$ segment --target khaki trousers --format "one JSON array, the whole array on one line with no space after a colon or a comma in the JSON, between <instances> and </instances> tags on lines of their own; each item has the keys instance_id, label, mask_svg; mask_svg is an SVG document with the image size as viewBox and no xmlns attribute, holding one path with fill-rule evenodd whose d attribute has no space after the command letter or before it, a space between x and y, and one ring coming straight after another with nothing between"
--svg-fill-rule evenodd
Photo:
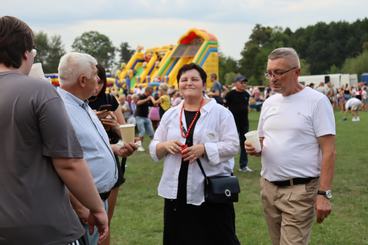
<instances>
[{"instance_id":1,"label":"khaki trousers","mask_svg":"<svg viewBox=\"0 0 368 245\"><path fill-rule=\"evenodd\" d=\"M308 244L312 226L314 220L315 214L314 204L318 189L319 183L319 179L315 179L306 184L295 185L286 187L279 187L273 184L261 177L260 181L261 189L261 197L265 216L269 232L273 245L304 245Z\"/></svg>"}]
</instances>

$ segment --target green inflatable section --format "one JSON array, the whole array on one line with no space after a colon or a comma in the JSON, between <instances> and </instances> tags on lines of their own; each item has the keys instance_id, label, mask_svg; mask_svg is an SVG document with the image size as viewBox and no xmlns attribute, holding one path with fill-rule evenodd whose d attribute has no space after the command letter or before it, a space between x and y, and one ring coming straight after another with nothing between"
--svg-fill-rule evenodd
<instances>
[{"instance_id":1,"label":"green inflatable section","mask_svg":"<svg viewBox=\"0 0 368 245\"><path fill-rule=\"evenodd\" d=\"M136 79L137 75L139 77L142 73L144 70L144 69L142 66L140 67L136 70L136 74L134 75L130 82L130 88L134 88L136 83Z\"/></svg>"}]
</instances>

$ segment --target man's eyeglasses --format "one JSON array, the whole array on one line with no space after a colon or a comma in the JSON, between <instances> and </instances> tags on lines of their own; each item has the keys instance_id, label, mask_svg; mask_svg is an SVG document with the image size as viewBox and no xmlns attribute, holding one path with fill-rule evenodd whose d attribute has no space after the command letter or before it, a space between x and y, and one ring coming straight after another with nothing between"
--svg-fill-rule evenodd
<instances>
[{"instance_id":1,"label":"man's eyeglasses","mask_svg":"<svg viewBox=\"0 0 368 245\"><path fill-rule=\"evenodd\" d=\"M265 78L270 80L271 79L273 78L278 79L280 78L285 74L299 67L294 67L292 68L291 68L285 71L277 70L273 71L269 71L264 74Z\"/></svg>"}]
</instances>

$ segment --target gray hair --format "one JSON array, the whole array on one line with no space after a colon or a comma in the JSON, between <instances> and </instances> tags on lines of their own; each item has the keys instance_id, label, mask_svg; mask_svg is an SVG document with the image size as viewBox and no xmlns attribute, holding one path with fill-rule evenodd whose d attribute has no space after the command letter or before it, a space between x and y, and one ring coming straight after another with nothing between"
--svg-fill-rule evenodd
<instances>
[{"instance_id":1,"label":"gray hair","mask_svg":"<svg viewBox=\"0 0 368 245\"><path fill-rule=\"evenodd\" d=\"M70 52L61 57L59 64L58 71L60 84L67 84L75 83L78 79L80 75L84 75L88 77L88 78L92 78L94 72L97 64L97 62L95 58L88 54L75 52Z\"/></svg>"},{"instance_id":2,"label":"gray hair","mask_svg":"<svg viewBox=\"0 0 368 245\"><path fill-rule=\"evenodd\" d=\"M300 68L300 62L299 57L297 53L293 48L289 47L282 47L274 50L269 54L268 59L270 60L281 59L279 58L287 59L292 65L297 67Z\"/></svg>"}]
</instances>

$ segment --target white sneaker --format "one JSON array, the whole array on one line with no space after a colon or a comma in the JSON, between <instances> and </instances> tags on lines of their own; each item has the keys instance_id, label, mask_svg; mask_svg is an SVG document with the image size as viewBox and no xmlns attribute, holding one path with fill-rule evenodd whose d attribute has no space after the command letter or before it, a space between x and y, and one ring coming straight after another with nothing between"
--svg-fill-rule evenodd
<instances>
[{"instance_id":1,"label":"white sneaker","mask_svg":"<svg viewBox=\"0 0 368 245\"><path fill-rule=\"evenodd\" d=\"M360 117L356 117L356 120L357 122L360 121Z\"/></svg>"},{"instance_id":2,"label":"white sneaker","mask_svg":"<svg viewBox=\"0 0 368 245\"><path fill-rule=\"evenodd\" d=\"M352 119L352 122L356 122L357 120L354 116Z\"/></svg>"},{"instance_id":3,"label":"white sneaker","mask_svg":"<svg viewBox=\"0 0 368 245\"><path fill-rule=\"evenodd\" d=\"M146 150L142 147L144 146L139 146L137 149L138 152L143 152Z\"/></svg>"},{"instance_id":4,"label":"white sneaker","mask_svg":"<svg viewBox=\"0 0 368 245\"><path fill-rule=\"evenodd\" d=\"M239 172L253 172L252 168L251 170L247 165L247 167L241 168L240 167Z\"/></svg>"}]
</instances>

